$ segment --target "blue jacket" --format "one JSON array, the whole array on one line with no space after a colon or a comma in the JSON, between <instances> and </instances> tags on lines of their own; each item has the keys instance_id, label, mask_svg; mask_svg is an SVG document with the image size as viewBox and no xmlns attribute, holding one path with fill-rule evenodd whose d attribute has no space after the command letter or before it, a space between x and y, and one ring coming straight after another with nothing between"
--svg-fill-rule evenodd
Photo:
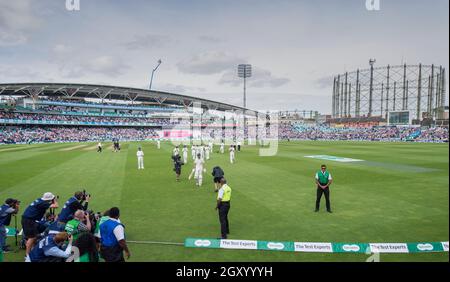
<instances>
[{"instance_id":1,"label":"blue jacket","mask_svg":"<svg viewBox=\"0 0 450 282\"><path fill-rule=\"evenodd\" d=\"M65 222L65 223L72 219L75 211L71 210L70 207L74 202L78 201L76 197L72 197L68 199L64 205L59 215L58 216L58 221Z\"/></svg>"},{"instance_id":2,"label":"blue jacket","mask_svg":"<svg viewBox=\"0 0 450 282\"><path fill-rule=\"evenodd\" d=\"M10 224L11 218L12 213L8 212L9 208L10 210L11 208L9 205L5 204L1 206L0 207L0 226L4 225L7 226Z\"/></svg>"},{"instance_id":3,"label":"blue jacket","mask_svg":"<svg viewBox=\"0 0 450 282\"><path fill-rule=\"evenodd\" d=\"M46 201L44 201L40 198L39 198L29 205L23 214L22 217L38 221L42 219L42 218L45 214L46 210L51 206L50 202Z\"/></svg>"},{"instance_id":4,"label":"blue jacket","mask_svg":"<svg viewBox=\"0 0 450 282\"><path fill-rule=\"evenodd\" d=\"M113 247L118 245L118 242L115 236L113 230L119 225L125 226L124 225L114 220L110 219L108 219L108 220L104 222L99 226L102 246L109 247Z\"/></svg>"},{"instance_id":5,"label":"blue jacket","mask_svg":"<svg viewBox=\"0 0 450 282\"><path fill-rule=\"evenodd\" d=\"M33 262L38 262L47 257L45 254L46 251L54 247L58 247L59 248L57 244L54 241L55 234L50 234L44 238L37 242L37 243L34 247L29 254L30 261Z\"/></svg>"}]
</instances>

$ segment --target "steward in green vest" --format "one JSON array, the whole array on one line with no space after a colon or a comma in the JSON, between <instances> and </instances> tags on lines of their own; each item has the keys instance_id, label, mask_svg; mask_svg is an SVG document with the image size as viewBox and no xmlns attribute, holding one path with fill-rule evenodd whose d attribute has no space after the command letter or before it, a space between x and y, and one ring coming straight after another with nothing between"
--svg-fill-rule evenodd
<instances>
[{"instance_id":1,"label":"steward in green vest","mask_svg":"<svg viewBox=\"0 0 450 282\"><path fill-rule=\"evenodd\" d=\"M231 195L232 190L231 187L226 184L226 180L222 177L220 181L220 186L221 186L218 192L216 211L217 209L219 214L219 219L221 227L221 238L223 239L227 239L227 235L230 233L229 228L228 214L230 209Z\"/></svg>"},{"instance_id":2,"label":"steward in green vest","mask_svg":"<svg viewBox=\"0 0 450 282\"><path fill-rule=\"evenodd\" d=\"M315 212L318 212L320 207L320 201L323 193L325 195L327 212L332 213L331 209L330 200L330 193L329 186L330 186L332 182L332 178L330 173L326 170L326 165L322 165L320 170L316 173L315 177L315 181L317 186L317 192L316 205Z\"/></svg>"},{"instance_id":3,"label":"steward in green vest","mask_svg":"<svg viewBox=\"0 0 450 282\"><path fill-rule=\"evenodd\" d=\"M91 228L91 223L88 215L82 210L79 210L75 212L74 217L72 220L68 221L65 227L65 231L69 234L73 236L73 239L75 242L81 232L90 232Z\"/></svg>"}]
</instances>

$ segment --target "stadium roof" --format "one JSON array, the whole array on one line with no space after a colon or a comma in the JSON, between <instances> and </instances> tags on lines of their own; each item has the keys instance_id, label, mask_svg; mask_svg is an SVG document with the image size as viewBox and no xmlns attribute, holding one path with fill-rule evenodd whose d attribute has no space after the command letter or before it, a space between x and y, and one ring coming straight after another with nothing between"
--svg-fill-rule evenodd
<instances>
[{"instance_id":1,"label":"stadium roof","mask_svg":"<svg viewBox=\"0 0 450 282\"><path fill-rule=\"evenodd\" d=\"M86 84L60 83L22 83L0 84L0 95L5 96L12 96L25 95L29 97L37 97L42 96L76 98L88 98L120 100L125 100L135 102L141 102L159 105L190 107L196 102L201 103L202 108L220 111L242 111L246 110L246 113L250 115L256 115L256 111L251 110L228 104L210 100L189 96L173 93L135 88L115 86Z\"/></svg>"}]
</instances>

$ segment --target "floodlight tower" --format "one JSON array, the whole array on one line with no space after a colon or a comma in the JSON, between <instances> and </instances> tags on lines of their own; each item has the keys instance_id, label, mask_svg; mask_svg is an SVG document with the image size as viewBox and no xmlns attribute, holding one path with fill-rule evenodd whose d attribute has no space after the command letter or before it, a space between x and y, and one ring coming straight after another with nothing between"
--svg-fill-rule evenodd
<instances>
[{"instance_id":1,"label":"floodlight tower","mask_svg":"<svg viewBox=\"0 0 450 282\"><path fill-rule=\"evenodd\" d=\"M371 117L372 115L372 111L373 93L373 66L376 61L375 59L369 59L370 69L370 77L369 94L369 106L368 117Z\"/></svg>"},{"instance_id":2,"label":"floodlight tower","mask_svg":"<svg viewBox=\"0 0 450 282\"><path fill-rule=\"evenodd\" d=\"M151 90L152 86L153 77L155 72L158 68L162 62L160 58L158 61L158 62L157 66L152 70L151 81L150 80L149 90Z\"/></svg>"},{"instance_id":3,"label":"floodlight tower","mask_svg":"<svg viewBox=\"0 0 450 282\"><path fill-rule=\"evenodd\" d=\"M252 66L249 64L239 64L238 67L238 75L239 77L244 79L244 91L243 100L243 104L244 110L246 107L246 78L248 78L252 76Z\"/></svg>"},{"instance_id":4,"label":"floodlight tower","mask_svg":"<svg viewBox=\"0 0 450 282\"><path fill-rule=\"evenodd\" d=\"M244 114L243 112L244 118L244 139L246 138L245 133L245 132L247 128L246 109L246 79L252 76L252 66L249 64L239 64L238 67L238 77L240 77L244 79L244 85L243 98L243 102Z\"/></svg>"}]
</instances>

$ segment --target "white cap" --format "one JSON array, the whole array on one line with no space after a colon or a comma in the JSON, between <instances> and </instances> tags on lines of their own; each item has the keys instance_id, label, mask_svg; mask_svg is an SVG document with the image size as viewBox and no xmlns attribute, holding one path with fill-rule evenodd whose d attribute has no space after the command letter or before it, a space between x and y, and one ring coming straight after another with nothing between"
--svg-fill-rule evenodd
<instances>
[{"instance_id":1,"label":"white cap","mask_svg":"<svg viewBox=\"0 0 450 282\"><path fill-rule=\"evenodd\" d=\"M56 197L50 192L46 192L41 199L45 201L49 201L54 199Z\"/></svg>"}]
</instances>

